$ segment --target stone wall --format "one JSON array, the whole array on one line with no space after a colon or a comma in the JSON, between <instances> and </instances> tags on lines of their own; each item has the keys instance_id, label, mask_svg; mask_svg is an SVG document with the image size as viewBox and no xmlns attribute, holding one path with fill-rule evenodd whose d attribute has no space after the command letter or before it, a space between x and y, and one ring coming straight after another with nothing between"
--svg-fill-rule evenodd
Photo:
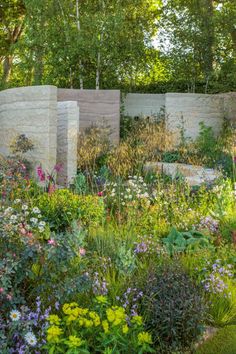
<instances>
[{"instance_id":1,"label":"stone wall","mask_svg":"<svg viewBox=\"0 0 236 354\"><path fill-rule=\"evenodd\" d=\"M58 181L57 181L59 185L68 185L76 174L77 168L77 144L79 124L79 108L76 101L67 101L65 102L58 102L58 116L57 139L57 163L62 164L62 169L58 177Z\"/></svg>"},{"instance_id":2,"label":"stone wall","mask_svg":"<svg viewBox=\"0 0 236 354\"><path fill-rule=\"evenodd\" d=\"M175 131L184 126L185 132L185 136L195 139L198 135L200 126L199 125L200 122L204 122L205 125L212 127L215 134L217 135L220 131L222 127L224 116L224 99L217 95L195 94L185 93L187 94L179 93L167 93L165 97L166 122L169 129Z\"/></svg>"},{"instance_id":3,"label":"stone wall","mask_svg":"<svg viewBox=\"0 0 236 354\"><path fill-rule=\"evenodd\" d=\"M165 94L147 94L131 93L126 94L123 99L124 113L125 114L131 117L142 116L155 116L159 114L162 109L164 109L165 105Z\"/></svg>"},{"instance_id":4,"label":"stone wall","mask_svg":"<svg viewBox=\"0 0 236 354\"><path fill-rule=\"evenodd\" d=\"M18 134L24 134L33 141L35 147L34 150L28 153L28 158L36 163L41 163L44 169L51 170L54 166L56 162L57 130L57 88L53 86L36 86L32 87L22 87L5 90L0 92L0 154L7 155L10 153L9 148L10 143Z\"/></svg>"},{"instance_id":5,"label":"stone wall","mask_svg":"<svg viewBox=\"0 0 236 354\"><path fill-rule=\"evenodd\" d=\"M67 89L58 89L58 101L77 101L80 111L80 131L84 131L87 127L88 128L93 124L104 124L111 129L111 141L116 145L119 141L120 119L120 90L89 90Z\"/></svg>"},{"instance_id":6,"label":"stone wall","mask_svg":"<svg viewBox=\"0 0 236 354\"><path fill-rule=\"evenodd\" d=\"M228 93L218 95L224 99L224 114L225 118L232 122L235 126L236 124L236 92L232 92Z\"/></svg>"},{"instance_id":7,"label":"stone wall","mask_svg":"<svg viewBox=\"0 0 236 354\"><path fill-rule=\"evenodd\" d=\"M204 122L206 126L211 126L216 134L218 134L222 126L224 118L226 118L236 126L236 92L213 95L202 94L180 93L154 94L142 94L130 93L123 97L123 110L125 114L134 117L157 115L164 109L167 123L170 130L178 130L184 124L185 133L186 137L196 138L199 132L199 123Z\"/></svg>"}]
</instances>

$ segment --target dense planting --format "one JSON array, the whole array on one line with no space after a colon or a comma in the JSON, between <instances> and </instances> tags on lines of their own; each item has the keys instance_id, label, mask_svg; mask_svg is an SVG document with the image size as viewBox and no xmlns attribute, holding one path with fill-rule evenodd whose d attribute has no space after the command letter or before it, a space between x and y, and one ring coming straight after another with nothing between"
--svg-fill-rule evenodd
<instances>
[{"instance_id":1,"label":"dense planting","mask_svg":"<svg viewBox=\"0 0 236 354\"><path fill-rule=\"evenodd\" d=\"M233 133L229 132L213 143L213 147L208 145L209 131L201 134L198 141L173 147L169 133L163 131L163 123L142 121L136 123L136 128L122 126L123 137L120 146L107 149L107 140L101 140L89 163L82 160L78 167L78 174L71 186L62 189L55 184L60 167L56 165L51 175L47 174L39 165L37 169L38 181L31 176L23 161L25 150L1 161L0 170L0 334L0 345L2 353L144 353L182 353L193 348L202 340L206 327L226 327L236 321L236 256L235 241L236 225L235 162L232 140ZM164 175L144 171L143 164L148 160L160 160L164 157L174 156L186 162L198 158L199 164L221 168L222 176L213 183L192 187L185 183L183 176L169 177ZM96 127L94 141L92 128L79 147L78 155L83 156L82 151L102 136ZM219 163L218 156L224 156L228 166ZM204 345L198 351L204 353ZM165 145L163 138L166 133Z\"/></svg>"}]
</instances>

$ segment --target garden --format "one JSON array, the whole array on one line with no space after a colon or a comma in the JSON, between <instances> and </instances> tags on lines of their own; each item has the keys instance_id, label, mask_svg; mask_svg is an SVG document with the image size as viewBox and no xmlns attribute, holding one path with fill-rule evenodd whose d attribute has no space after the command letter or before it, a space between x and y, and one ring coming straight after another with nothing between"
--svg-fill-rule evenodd
<instances>
[{"instance_id":1,"label":"garden","mask_svg":"<svg viewBox=\"0 0 236 354\"><path fill-rule=\"evenodd\" d=\"M112 146L109 137L109 129L104 126L95 126L80 134L78 150L78 172L72 184L67 188L57 185L57 175L64 165L56 165L52 171L46 171L40 166L33 167L27 158L27 152L34 149L34 143L23 135L17 136L11 147L11 155L0 160L0 345L2 354L15 353L82 353L131 354L156 353L232 354L236 352L236 186L235 130L226 123L219 137L215 138L212 129L201 124L199 137L194 141L185 139L183 130L177 143L161 117L140 118L136 120L123 116L121 124L121 141L119 146ZM198 165L216 169L220 175L214 182L190 186L181 174L171 177L162 173L145 169L145 164L151 161L177 162Z\"/></svg>"}]
</instances>

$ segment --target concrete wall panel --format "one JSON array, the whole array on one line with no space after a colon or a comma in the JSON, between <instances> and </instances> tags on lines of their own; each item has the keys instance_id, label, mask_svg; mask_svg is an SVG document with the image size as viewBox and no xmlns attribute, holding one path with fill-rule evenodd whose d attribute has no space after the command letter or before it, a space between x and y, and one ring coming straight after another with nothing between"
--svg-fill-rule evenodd
<instances>
[{"instance_id":1,"label":"concrete wall panel","mask_svg":"<svg viewBox=\"0 0 236 354\"><path fill-rule=\"evenodd\" d=\"M124 98L124 110L125 114L132 117L141 116L149 116L158 115L165 105L165 94L150 94L128 93Z\"/></svg>"},{"instance_id":2,"label":"concrete wall panel","mask_svg":"<svg viewBox=\"0 0 236 354\"><path fill-rule=\"evenodd\" d=\"M72 180L75 176L77 171L77 145L79 122L79 108L76 101L66 101L64 102L58 102L58 123L57 146L57 163L62 164L62 169L58 177L58 181L57 181L59 185L68 185Z\"/></svg>"},{"instance_id":3,"label":"concrete wall panel","mask_svg":"<svg viewBox=\"0 0 236 354\"><path fill-rule=\"evenodd\" d=\"M194 139L198 136L199 132L199 123L204 122L206 126L211 126L216 135L221 131L224 115L224 99L216 95L194 94L172 93L167 93L166 96L165 106L166 108L166 117L167 125L170 130L179 130L183 125L184 127L186 136Z\"/></svg>"},{"instance_id":4,"label":"concrete wall panel","mask_svg":"<svg viewBox=\"0 0 236 354\"><path fill-rule=\"evenodd\" d=\"M58 89L58 101L77 101L79 106L80 112L80 130L82 131L89 127L93 124L99 125L103 124L111 128L111 141L116 145L119 141L120 119L120 90L89 90L67 89Z\"/></svg>"},{"instance_id":5,"label":"concrete wall panel","mask_svg":"<svg viewBox=\"0 0 236 354\"><path fill-rule=\"evenodd\" d=\"M17 135L24 134L33 141L35 147L33 151L28 153L27 157L36 164L42 163L43 168L49 171L53 168L56 162L56 147L57 125L57 88L53 86L35 86L31 87L22 87L5 90L0 92L0 153L7 155L10 153L9 146L11 142Z\"/></svg>"}]
</instances>

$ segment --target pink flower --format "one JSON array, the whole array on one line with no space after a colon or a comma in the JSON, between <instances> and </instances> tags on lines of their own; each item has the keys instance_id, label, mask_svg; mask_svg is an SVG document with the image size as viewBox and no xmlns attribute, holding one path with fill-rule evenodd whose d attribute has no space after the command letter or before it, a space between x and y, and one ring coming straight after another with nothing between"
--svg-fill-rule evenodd
<instances>
[{"instance_id":1,"label":"pink flower","mask_svg":"<svg viewBox=\"0 0 236 354\"><path fill-rule=\"evenodd\" d=\"M30 237L34 236L33 235L33 233L29 231L28 233L27 231L27 236Z\"/></svg>"},{"instance_id":2,"label":"pink flower","mask_svg":"<svg viewBox=\"0 0 236 354\"><path fill-rule=\"evenodd\" d=\"M26 232L25 228L21 228L20 231L23 236L24 234L25 236Z\"/></svg>"},{"instance_id":3,"label":"pink flower","mask_svg":"<svg viewBox=\"0 0 236 354\"><path fill-rule=\"evenodd\" d=\"M54 168L54 169L57 173L60 172L63 166L62 163L59 163L55 165Z\"/></svg>"},{"instance_id":4,"label":"pink flower","mask_svg":"<svg viewBox=\"0 0 236 354\"><path fill-rule=\"evenodd\" d=\"M48 244L55 246L56 244L55 240L53 239L49 239L48 242Z\"/></svg>"},{"instance_id":5,"label":"pink flower","mask_svg":"<svg viewBox=\"0 0 236 354\"><path fill-rule=\"evenodd\" d=\"M9 301L13 300L12 299L12 295L11 294L7 294L7 296L6 296Z\"/></svg>"},{"instance_id":6,"label":"pink flower","mask_svg":"<svg viewBox=\"0 0 236 354\"><path fill-rule=\"evenodd\" d=\"M4 292L4 288L1 287L0 289L0 293L3 293Z\"/></svg>"},{"instance_id":7,"label":"pink flower","mask_svg":"<svg viewBox=\"0 0 236 354\"><path fill-rule=\"evenodd\" d=\"M81 256L84 256L86 254L86 250L83 248L79 248L79 252Z\"/></svg>"},{"instance_id":8,"label":"pink flower","mask_svg":"<svg viewBox=\"0 0 236 354\"><path fill-rule=\"evenodd\" d=\"M37 174L39 178L40 182L44 182L45 180L45 174L41 166L38 166L37 169Z\"/></svg>"},{"instance_id":9,"label":"pink flower","mask_svg":"<svg viewBox=\"0 0 236 354\"><path fill-rule=\"evenodd\" d=\"M103 195L103 192L101 190L100 193L99 191L97 195L100 197L104 196Z\"/></svg>"}]
</instances>

